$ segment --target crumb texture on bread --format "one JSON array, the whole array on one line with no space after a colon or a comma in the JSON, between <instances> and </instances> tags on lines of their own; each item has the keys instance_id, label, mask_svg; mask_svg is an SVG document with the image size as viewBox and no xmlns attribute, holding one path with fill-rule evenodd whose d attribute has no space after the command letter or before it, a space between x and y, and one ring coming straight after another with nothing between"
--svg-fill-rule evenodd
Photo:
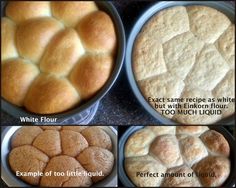
<instances>
[{"instance_id":1,"label":"crumb texture on bread","mask_svg":"<svg viewBox=\"0 0 236 188\"><path fill-rule=\"evenodd\" d=\"M152 125L141 128L129 135L124 147L125 154L124 159L124 167L127 175L134 185L141 187L214 187L223 186L232 171L230 157L230 148L227 140L222 133L206 126L167 126ZM139 153L134 151L142 151Z\"/></svg>"},{"instance_id":2,"label":"crumb texture on bread","mask_svg":"<svg viewBox=\"0 0 236 188\"><path fill-rule=\"evenodd\" d=\"M2 97L9 102L20 107L24 107L29 111L38 114L54 114L67 111L87 101L99 92L109 79L112 73L116 56L117 44L117 35L115 29L115 25L110 15L99 8L94 1L11 1L6 4L6 12L5 16L1 18L1 62L2 68L1 83L3 87ZM27 62L27 65L19 62Z\"/></svg>"},{"instance_id":3,"label":"crumb texture on bread","mask_svg":"<svg viewBox=\"0 0 236 188\"><path fill-rule=\"evenodd\" d=\"M11 150L9 153L9 163L11 170L15 173L18 171L22 173L35 173L39 172L43 174L35 176L19 176L22 180L31 185L46 187L89 187L93 184L103 180L109 175L113 173L116 157L114 153L114 146L112 146L112 141L109 133L106 132L108 127L104 128L104 126L49 126L46 125L42 126L23 126L16 131L11 138Z\"/></svg>"},{"instance_id":4,"label":"crumb texture on bread","mask_svg":"<svg viewBox=\"0 0 236 188\"><path fill-rule=\"evenodd\" d=\"M153 108L165 117L166 117L182 124L212 124L235 113L235 102L221 102L217 101L218 98L229 97L234 98L235 94L235 26L226 15L219 11L210 7L197 5L191 6L180 6L170 7L158 12L147 21L136 38L132 53L132 65L136 81L142 94ZM222 105L216 108L209 105L205 110L219 110L222 112L217 115L201 115L199 111L203 109L198 108L198 113L191 114L181 114L184 110L188 112L192 110L188 105L183 108L179 107L180 113L175 107L176 105L183 106L182 102L171 103L171 109L176 113L168 114L162 111L171 110L167 102L153 102L148 98L164 98L165 101L169 98L195 98L193 97L215 98L215 105Z\"/></svg>"}]
</instances>

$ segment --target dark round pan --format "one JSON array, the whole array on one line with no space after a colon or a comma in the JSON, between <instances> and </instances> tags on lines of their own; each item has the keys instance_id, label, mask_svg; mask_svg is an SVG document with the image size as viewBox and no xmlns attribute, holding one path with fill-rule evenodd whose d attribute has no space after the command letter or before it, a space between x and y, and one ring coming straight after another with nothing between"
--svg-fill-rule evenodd
<instances>
[{"instance_id":1,"label":"dark round pan","mask_svg":"<svg viewBox=\"0 0 236 188\"><path fill-rule=\"evenodd\" d=\"M118 44L117 49L117 55L114 68L112 73L109 79L104 86L96 95L86 102L68 111L62 113L49 115L40 115L32 113L21 107L18 107L8 102L2 98L1 101L2 105L1 106L2 110L6 112L16 118L20 121L19 117L35 117L39 118L43 116L50 118L57 118L57 123L59 123L66 119L73 117L75 114L79 114L88 109L103 98L113 85L118 77L119 74L122 67L125 53L126 45L125 33L122 21L117 10L112 3L113 2L103 1L97 1L96 3L100 9L108 13L111 17L113 21L115 26ZM5 2L1 2L1 16L4 16L4 13L5 7L7 3Z\"/></svg>"},{"instance_id":2,"label":"dark round pan","mask_svg":"<svg viewBox=\"0 0 236 188\"><path fill-rule=\"evenodd\" d=\"M132 134L138 130L142 129L145 126L131 126L131 127L126 130L126 131L119 140L119 154L118 158L119 160L118 162L119 166L118 168L119 178L123 185L127 187L135 187L135 186L132 182L127 175L125 171L124 160L125 159L124 154L124 148L126 143L128 139ZM230 174L228 178L225 182L221 187L233 187L233 186L235 183L235 173L236 175L235 160L236 155L235 148L236 142L234 137L224 128L219 126L207 126L211 129L215 130L220 133L225 137L229 144L230 148L230 153L231 169Z\"/></svg>"},{"instance_id":3,"label":"dark round pan","mask_svg":"<svg viewBox=\"0 0 236 188\"><path fill-rule=\"evenodd\" d=\"M146 22L154 15L158 12L164 9L175 6L201 5L208 6L216 9L220 11L229 17L234 24L235 20L235 7L231 4L229 2L225 2L221 1L222 2L212 1L160 1L149 8L140 16L134 25L127 42L127 47L125 61L125 66L128 79L133 92L135 96L144 109L162 124L171 125L175 125L180 124L167 118L163 116L152 108L153 107L149 104L140 91L135 79L132 67L132 52L134 43L137 36ZM235 123L235 118L233 114L232 116L231 116L220 121L215 124L227 124L234 125Z\"/></svg>"}]
</instances>

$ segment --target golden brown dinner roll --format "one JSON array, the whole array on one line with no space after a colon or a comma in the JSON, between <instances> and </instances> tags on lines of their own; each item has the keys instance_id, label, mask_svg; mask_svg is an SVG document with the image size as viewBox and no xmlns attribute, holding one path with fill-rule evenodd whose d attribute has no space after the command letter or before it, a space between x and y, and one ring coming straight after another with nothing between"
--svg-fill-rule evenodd
<instances>
[{"instance_id":1,"label":"golden brown dinner roll","mask_svg":"<svg viewBox=\"0 0 236 188\"><path fill-rule=\"evenodd\" d=\"M42 177L40 182L40 186L47 187L89 187L92 183L91 179L89 176L85 176L83 173L87 171L80 165L80 163L73 158L65 155L60 155L62 156L57 156L52 158L47 165L45 171L45 173L52 171L52 173L56 172L66 174L63 176L54 176L56 175L48 176L44 176ZM80 177L79 175L69 176L68 177L67 172L74 172L80 173Z\"/></svg>"},{"instance_id":2,"label":"golden brown dinner roll","mask_svg":"<svg viewBox=\"0 0 236 188\"><path fill-rule=\"evenodd\" d=\"M187 125L185 126L177 126L176 129L176 134L181 134L194 135L198 136L205 132L206 131L210 129L206 126L191 126Z\"/></svg>"},{"instance_id":3,"label":"golden brown dinner roll","mask_svg":"<svg viewBox=\"0 0 236 188\"><path fill-rule=\"evenodd\" d=\"M112 153L109 150L105 149L99 147L91 146L82 151L78 156L77 159L86 170L90 172L102 172L102 176L93 176L92 179L93 182L97 182L103 179L111 173L113 167L114 161L114 157Z\"/></svg>"},{"instance_id":4,"label":"golden brown dinner roll","mask_svg":"<svg viewBox=\"0 0 236 188\"><path fill-rule=\"evenodd\" d=\"M76 156L82 151L89 146L87 141L80 133L69 130L62 130L60 133L61 139L62 153L66 155L68 155L74 157Z\"/></svg>"},{"instance_id":5,"label":"golden brown dinner roll","mask_svg":"<svg viewBox=\"0 0 236 188\"><path fill-rule=\"evenodd\" d=\"M3 61L10 58L16 58L18 55L15 42L15 37L16 27L15 23L10 20L10 19L6 17L2 17L4 18L1 18L1 61Z\"/></svg>"},{"instance_id":6,"label":"golden brown dinner roll","mask_svg":"<svg viewBox=\"0 0 236 188\"><path fill-rule=\"evenodd\" d=\"M86 49L89 51L94 52L101 52L103 53L108 52L112 52L115 50L116 46L116 35L114 25L109 15L106 13L102 11L97 11L90 14L81 20L76 28Z\"/></svg>"},{"instance_id":7,"label":"golden brown dinner roll","mask_svg":"<svg viewBox=\"0 0 236 188\"><path fill-rule=\"evenodd\" d=\"M125 168L126 172L133 183L138 187L159 187L163 179L163 177L161 177L161 173L165 173L166 169L166 167L164 166L157 160L148 155L144 155L146 156L136 157L130 157L125 159ZM158 177L157 175L158 172Z\"/></svg>"},{"instance_id":8,"label":"golden brown dinner roll","mask_svg":"<svg viewBox=\"0 0 236 188\"><path fill-rule=\"evenodd\" d=\"M18 106L23 106L24 100L29 89L34 80L37 76L39 73L39 71L36 66L23 59L12 59L14 60L9 60L5 62L2 66L1 75L1 84L2 88L1 93L2 97L8 101Z\"/></svg>"},{"instance_id":9,"label":"golden brown dinner roll","mask_svg":"<svg viewBox=\"0 0 236 188\"><path fill-rule=\"evenodd\" d=\"M197 162L208 155L208 153L204 145L201 140L197 137L193 136L187 136L187 137L180 140L179 143L181 153L186 164L190 166L190 167Z\"/></svg>"},{"instance_id":10,"label":"golden brown dinner roll","mask_svg":"<svg viewBox=\"0 0 236 188\"><path fill-rule=\"evenodd\" d=\"M68 125L64 126L63 125L62 130L71 130L76 132L80 132L79 133L83 130L89 126L66 126Z\"/></svg>"},{"instance_id":11,"label":"golden brown dinner roll","mask_svg":"<svg viewBox=\"0 0 236 188\"><path fill-rule=\"evenodd\" d=\"M63 28L62 24L55 19L50 17L46 17L44 18L39 18L28 20L24 22L17 27L16 38L16 43L19 54L23 57L30 60L35 63L37 63L40 59L45 49L45 48L52 38L57 32Z\"/></svg>"},{"instance_id":12,"label":"golden brown dinner roll","mask_svg":"<svg viewBox=\"0 0 236 188\"><path fill-rule=\"evenodd\" d=\"M202 137L200 137L203 142L209 150L211 152L214 154L220 155L224 155L224 156L228 157L230 153L230 148L228 142L224 137L223 135L218 132L214 130L209 130L207 131L200 136Z\"/></svg>"},{"instance_id":13,"label":"golden brown dinner roll","mask_svg":"<svg viewBox=\"0 0 236 188\"><path fill-rule=\"evenodd\" d=\"M215 9L207 6L202 6L196 5L198 6L188 6L186 7L189 18L190 28L194 35L199 39L207 43L214 43L223 33L228 27L231 23L227 16Z\"/></svg>"},{"instance_id":14,"label":"golden brown dinner roll","mask_svg":"<svg viewBox=\"0 0 236 188\"><path fill-rule=\"evenodd\" d=\"M147 126L144 128L150 129L156 136L168 134L175 134L176 130L176 126L161 126L158 125L154 126Z\"/></svg>"},{"instance_id":15,"label":"golden brown dinner roll","mask_svg":"<svg viewBox=\"0 0 236 188\"><path fill-rule=\"evenodd\" d=\"M155 158L159 159L165 166L169 168L183 164L183 160L181 155L178 143L176 137L172 135L162 135L162 136L155 137L157 138L151 143L150 150L150 155L151 155Z\"/></svg>"},{"instance_id":16,"label":"golden brown dinner roll","mask_svg":"<svg viewBox=\"0 0 236 188\"><path fill-rule=\"evenodd\" d=\"M11 3L10 1L6 7L6 15L11 18L14 22L19 23L29 19L41 17L46 17L51 15L50 6L50 2L46 1L12 1Z\"/></svg>"},{"instance_id":17,"label":"golden brown dinner roll","mask_svg":"<svg viewBox=\"0 0 236 188\"><path fill-rule=\"evenodd\" d=\"M67 110L75 106L79 101L80 100L78 94L75 89L70 83L69 81L64 78L59 78L55 76L46 74L41 74L33 83L26 96L24 104L27 109L32 112L40 114L49 114L63 112L61 111Z\"/></svg>"},{"instance_id":18,"label":"golden brown dinner roll","mask_svg":"<svg viewBox=\"0 0 236 188\"><path fill-rule=\"evenodd\" d=\"M82 57L72 71L70 75L70 79L73 84L77 89L82 99L87 99L91 97L97 92L101 89L108 79L109 78L113 68L113 60L111 56L105 55L93 55L89 54Z\"/></svg>"},{"instance_id":19,"label":"golden brown dinner roll","mask_svg":"<svg viewBox=\"0 0 236 188\"><path fill-rule=\"evenodd\" d=\"M135 132L135 133L130 136L126 143L125 148L125 157L142 156L147 155L149 151L150 144L153 140L155 138L155 134L149 129L142 129Z\"/></svg>"},{"instance_id":20,"label":"golden brown dinner roll","mask_svg":"<svg viewBox=\"0 0 236 188\"><path fill-rule=\"evenodd\" d=\"M163 187L200 187L201 185L198 180L198 179L194 173L192 169L185 165L180 166L176 167L167 170L165 179L164 180L162 184ZM188 176L189 175L191 176Z\"/></svg>"},{"instance_id":21,"label":"golden brown dinner roll","mask_svg":"<svg viewBox=\"0 0 236 188\"><path fill-rule=\"evenodd\" d=\"M61 126L50 126L44 125L46 126L41 126L39 127L45 130L60 130L61 128Z\"/></svg>"},{"instance_id":22,"label":"golden brown dinner roll","mask_svg":"<svg viewBox=\"0 0 236 188\"><path fill-rule=\"evenodd\" d=\"M33 143L33 147L34 146L45 153L46 154L50 157L52 157L61 153L62 152L61 147L60 133L58 131L54 130L45 130L45 131L39 134L36 138Z\"/></svg>"},{"instance_id":23,"label":"golden brown dinner roll","mask_svg":"<svg viewBox=\"0 0 236 188\"><path fill-rule=\"evenodd\" d=\"M42 152L34 147L33 147L29 145L25 145L23 146L17 147L12 150L9 155L9 163L11 168L15 173L16 171L23 172L33 172L31 173L38 172L43 173L44 170L46 166L46 164L49 160L48 156L46 155ZM38 185L40 180L40 176L20 176L20 178L30 184L34 185Z\"/></svg>"},{"instance_id":24,"label":"golden brown dinner roll","mask_svg":"<svg viewBox=\"0 0 236 188\"><path fill-rule=\"evenodd\" d=\"M230 173L230 163L229 159L224 157L218 156L208 156L193 166L193 169L196 174L199 178L202 185L206 187L216 187L222 185L228 177Z\"/></svg>"},{"instance_id":25,"label":"golden brown dinner roll","mask_svg":"<svg viewBox=\"0 0 236 188\"><path fill-rule=\"evenodd\" d=\"M94 2L86 1L56 1L51 3L52 15L61 21L67 26L70 27L75 27L79 20L80 20L86 16L87 15L97 10L96 4Z\"/></svg>"},{"instance_id":26,"label":"golden brown dinner roll","mask_svg":"<svg viewBox=\"0 0 236 188\"><path fill-rule=\"evenodd\" d=\"M85 137L88 142L89 145L91 146L95 146L103 148L110 150L112 150L112 142L110 137L103 129L96 126L92 126L94 127L89 127L83 130L82 130L81 134Z\"/></svg>"},{"instance_id":27,"label":"golden brown dinner roll","mask_svg":"<svg viewBox=\"0 0 236 188\"><path fill-rule=\"evenodd\" d=\"M24 145L31 145L36 137L41 133L43 132L43 130L37 126L23 126L15 132L11 139L11 147L13 148Z\"/></svg>"},{"instance_id":28,"label":"golden brown dinner roll","mask_svg":"<svg viewBox=\"0 0 236 188\"><path fill-rule=\"evenodd\" d=\"M47 47L42 58L40 62L40 67L43 72L56 74L62 76L69 74L69 73L82 54L84 54L84 50L77 33L74 29L68 28L55 35Z\"/></svg>"}]
</instances>

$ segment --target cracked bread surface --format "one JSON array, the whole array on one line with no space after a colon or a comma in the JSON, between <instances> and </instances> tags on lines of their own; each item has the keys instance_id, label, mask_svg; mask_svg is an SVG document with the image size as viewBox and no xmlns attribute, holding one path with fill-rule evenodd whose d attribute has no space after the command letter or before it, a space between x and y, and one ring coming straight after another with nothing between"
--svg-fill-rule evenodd
<instances>
[{"instance_id":1,"label":"cracked bread surface","mask_svg":"<svg viewBox=\"0 0 236 188\"><path fill-rule=\"evenodd\" d=\"M191 98L195 97L214 98L230 97L234 99L235 93L235 32L235 25L231 22L226 15L213 8L199 5L200 6L178 6L165 9L157 13L151 18L147 22L143 27L135 40L132 57L132 66L137 83L141 92L148 102L149 97L156 98ZM216 108L221 110L221 114L212 116L195 114L196 115L188 115L178 114L177 110L174 106L170 109L175 111L175 115L171 114L163 114L163 116L183 124L212 124L235 113L235 105L233 102L224 102L225 107ZM161 107L155 108L155 102L149 102L150 105L158 112L169 109L168 104L175 104L179 103L156 102ZM192 110L188 106L184 110ZM217 109L208 107L206 110ZM215 103L220 105L220 102Z\"/></svg>"},{"instance_id":2,"label":"cracked bread surface","mask_svg":"<svg viewBox=\"0 0 236 188\"><path fill-rule=\"evenodd\" d=\"M173 126L169 127L169 126L145 126L142 128L137 130L131 134L125 144L125 153L132 153L132 155L124 155L124 165L127 176L136 186L149 187L213 187L224 186L224 184L227 180L231 171L233 163L229 157L230 149L228 141L223 134L212 129L206 126ZM154 138L152 134L144 134L138 137L136 134L150 129L150 127L156 132ZM147 149L142 153L135 153L135 151L143 149L143 145L139 144L143 142L143 140L149 140L153 140L145 145ZM136 143L136 147L130 144L130 139L134 143ZM159 176L155 177L155 173L159 173ZM187 175L189 172L190 176Z\"/></svg>"}]
</instances>

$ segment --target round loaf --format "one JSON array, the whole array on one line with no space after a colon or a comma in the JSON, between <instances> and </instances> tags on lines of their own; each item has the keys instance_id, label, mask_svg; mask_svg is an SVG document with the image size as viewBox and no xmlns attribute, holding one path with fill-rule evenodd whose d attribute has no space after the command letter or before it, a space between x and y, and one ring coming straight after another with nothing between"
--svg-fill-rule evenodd
<instances>
[{"instance_id":1,"label":"round loaf","mask_svg":"<svg viewBox=\"0 0 236 188\"><path fill-rule=\"evenodd\" d=\"M2 97L8 101L11 101L14 105L21 106L23 105L27 92L28 92L31 85L36 77L38 76L39 72L36 66L23 59L11 59L13 60L9 60L4 63L3 62L1 73L1 84L2 88L1 89L1 93Z\"/></svg>"},{"instance_id":2,"label":"round loaf","mask_svg":"<svg viewBox=\"0 0 236 188\"><path fill-rule=\"evenodd\" d=\"M210 156L205 158L198 163L193 166L193 169L199 178L202 185L206 187L216 187L222 185L228 177L230 172L230 162L227 158L218 156Z\"/></svg>"},{"instance_id":3,"label":"round loaf","mask_svg":"<svg viewBox=\"0 0 236 188\"><path fill-rule=\"evenodd\" d=\"M110 136L98 126L99 127L90 127L93 129L85 128L89 126L23 126L15 132L11 138L11 150L9 153L9 163L13 173L17 174L30 172L31 174L16 176L32 186L33 185L47 187L86 187L91 186L93 182L99 181L105 178L111 173L115 160L114 154L107 149L102 148L105 147L112 149ZM89 129L86 133L88 140L79 132L86 129ZM33 177L31 173L39 173L37 172L43 173L38 176ZM91 144L99 145L96 147ZM94 143L92 139L96 139Z\"/></svg>"},{"instance_id":4,"label":"round loaf","mask_svg":"<svg viewBox=\"0 0 236 188\"><path fill-rule=\"evenodd\" d=\"M14 22L13 22L9 19L5 17L1 19L1 29L2 27L1 34L1 41L2 39L1 46L1 60L2 62L7 59L14 58L16 58L18 55L16 47L15 40L16 26Z\"/></svg>"},{"instance_id":5,"label":"round loaf","mask_svg":"<svg viewBox=\"0 0 236 188\"><path fill-rule=\"evenodd\" d=\"M57 173L63 173L66 175L62 176L54 176L56 175L48 176L43 176L40 182L40 186L47 187L75 187L73 186L80 187L89 187L92 183L92 182L89 176L82 175L87 171L80 165L80 164L77 160L71 157L64 155L60 155L62 156L57 156L52 158L47 165L45 171L45 173L49 173L51 171ZM83 174L80 176L70 176L66 174L69 172L77 172Z\"/></svg>"},{"instance_id":6,"label":"round loaf","mask_svg":"<svg viewBox=\"0 0 236 188\"><path fill-rule=\"evenodd\" d=\"M110 136L101 128L93 126L94 127L89 127L83 130L82 130L81 134L85 137L88 142L90 146L95 146L110 150L111 152L112 148L112 142Z\"/></svg>"},{"instance_id":7,"label":"round loaf","mask_svg":"<svg viewBox=\"0 0 236 188\"><path fill-rule=\"evenodd\" d=\"M125 157L143 156L148 154L149 150L150 144L153 140L155 138L155 134L149 129L143 129L139 130L130 136L126 143L125 148Z\"/></svg>"},{"instance_id":8,"label":"round loaf","mask_svg":"<svg viewBox=\"0 0 236 188\"><path fill-rule=\"evenodd\" d=\"M79 133L73 131L67 130L63 130L60 132L61 140L61 145L63 153L63 154L68 155L74 157L76 156L82 151L89 146L87 140Z\"/></svg>"},{"instance_id":9,"label":"round loaf","mask_svg":"<svg viewBox=\"0 0 236 188\"><path fill-rule=\"evenodd\" d=\"M37 78L33 83L30 88L25 99L24 104L27 109L32 112L39 114L45 114L58 113L70 109L79 103L80 99L80 98L74 87L72 86L68 80L64 78L60 78L52 75L44 74L40 74Z\"/></svg>"},{"instance_id":10,"label":"round loaf","mask_svg":"<svg viewBox=\"0 0 236 188\"><path fill-rule=\"evenodd\" d=\"M45 169L46 165L49 160L48 156L46 155L42 152L34 147L33 147L29 145L23 145L25 146L20 146L15 148L10 152L9 157L9 163L11 168L14 172L18 171L23 172L33 172L31 173L38 172L43 173L44 169ZM27 182L33 185L38 185L41 177L39 176L21 176L22 179Z\"/></svg>"},{"instance_id":11,"label":"round loaf","mask_svg":"<svg viewBox=\"0 0 236 188\"><path fill-rule=\"evenodd\" d=\"M163 179L163 177L161 177L161 174L166 172L166 167L161 164L160 162L155 160L155 159L148 155L144 155L146 156L136 157L130 157L125 159L125 168L126 172L133 183L138 187L158 187L160 186ZM153 175L154 176L143 175L146 173L153 174ZM143 173L142 175L138 175L138 173ZM158 173L160 175L154 175L154 174Z\"/></svg>"},{"instance_id":12,"label":"round loaf","mask_svg":"<svg viewBox=\"0 0 236 188\"><path fill-rule=\"evenodd\" d=\"M182 139L179 142L181 153L185 161L190 167L197 162L208 155L207 151L204 145L198 137L190 136L187 137Z\"/></svg>"},{"instance_id":13,"label":"round loaf","mask_svg":"<svg viewBox=\"0 0 236 188\"><path fill-rule=\"evenodd\" d=\"M82 99L86 99L90 98L96 94L106 82L110 76L111 73L113 68L113 60L111 56L103 55L86 55L84 56L83 56L75 67L72 71L70 75L70 80L74 86L79 92Z\"/></svg>"},{"instance_id":14,"label":"round loaf","mask_svg":"<svg viewBox=\"0 0 236 188\"><path fill-rule=\"evenodd\" d=\"M228 177L231 172L231 161L229 160L230 150L229 144L226 138L220 133L205 126L146 126L130 135L125 144L124 153L124 165L127 176L129 177L132 183L139 187L207 187L224 186ZM153 175L153 173L158 175Z\"/></svg>"},{"instance_id":15,"label":"round loaf","mask_svg":"<svg viewBox=\"0 0 236 188\"><path fill-rule=\"evenodd\" d=\"M72 27L76 26L79 21L80 20L84 17L93 12L97 10L96 4L94 2L84 1L78 2L80 1L74 2L76 1L65 1L59 2L61 1L57 1L51 3L52 12L53 16L61 21L68 27Z\"/></svg>"},{"instance_id":16,"label":"round loaf","mask_svg":"<svg viewBox=\"0 0 236 188\"><path fill-rule=\"evenodd\" d=\"M187 166L183 165L181 166L172 168L167 170L167 173L166 171L167 176L163 181L162 186L165 187L200 187L201 185L198 180L192 169ZM171 175L171 174L175 175L173 177L167 175ZM176 175L177 173L177 177ZM193 177L192 175L193 173ZM191 176L188 176L189 175Z\"/></svg>"},{"instance_id":17,"label":"round loaf","mask_svg":"<svg viewBox=\"0 0 236 188\"><path fill-rule=\"evenodd\" d=\"M183 161L178 144L176 137L172 135L163 135L158 137L152 142L152 143L150 147L150 153L154 158L158 158L165 166L169 168L174 166L178 166L184 163L183 162Z\"/></svg>"},{"instance_id":18,"label":"round loaf","mask_svg":"<svg viewBox=\"0 0 236 188\"><path fill-rule=\"evenodd\" d=\"M83 55L84 51L83 47L78 36L78 35L74 29L72 29L68 28L60 32L54 36L44 53L44 54L40 62L40 68L43 72L56 74L62 76L68 75L71 70L81 56Z\"/></svg>"},{"instance_id":19,"label":"round loaf","mask_svg":"<svg viewBox=\"0 0 236 188\"><path fill-rule=\"evenodd\" d=\"M4 64L14 61L20 60L32 65L32 73L28 73L30 66L25 66L18 72L7 70L10 74L2 73L1 79L4 86L4 91L2 91L2 97L9 102L20 107L24 107L27 111L38 114L54 114L64 112L84 103L99 92L109 79L113 70L116 54L116 45L117 41L115 27L111 18L106 12L101 11L93 1L52 1L54 2L46 1L37 2L31 1L12 1L6 4L6 17L2 17L1 48L1 63L2 69L6 69ZM14 65L12 69L18 71ZM8 80L11 84L5 84ZM33 70L34 65L37 70ZM21 75L20 79L17 75ZM40 73L40 76L36 76Z\"/></svg>"},{"instance_id":20,"label":"round loaf","mask_svg":"<svg viewBox=\"0 0 236 188\"><path fill-rule=\"evenodd\" d=\"M101 181L103 179L111 173L114 163L114 157L112 153L109 150L105 149L99 147L91 146L82 151L78 156L77 159L83 166L87 171L96 173L97 172L102 172L102 176L92 176L92 181L95 182Z\"/></svg>"},{"instance_id":21,"label":"round loaf","mask_svg":"<svg viewBox=\"0 0 236 188\"><path fill-rule=\"evenodd\" d=\"M38 62L42 56L46 47L52 38L57 32L63 28L60 22L59 22L55 19L48 17L44 18L39 18L28 20L22 23L17 27L16 38L16 43L20 56L30 60L34 63Z\"/></svg>"},{"instance_id":22,"label":"round loaf","mask_svg":"<svg viewBox=\"0 0 236 188\"><path fill-rule=\"evenodd\" d=\"M61 146L60 135L58 131L54 130L45 130L45 131L39 134L36 138L33 143L33 147L34 146L45 153L46 154L50 157L60 154L61 154L62 150L61 151Z\"/></svg>"},{"instance_id":23,"label":"round loaf","mask_svg":"<svg viewBox=\"0 0 236 188\"><path fill-rule=\"evenodd\" d=\"M116 35L114 26L112 21L110 17L105 12L101 11L97 11L90 14L83 19L81 21L76 28L86 49L91 52L103 52L101 53L110 52L114 52L114 51L116 47Z\"/></svg>"},{"instance_id":24,"label":"round loaf","mask_svg":"<svg viewBox=\"0 0 236 188\"><path fill-rule=\"evenodd\" d=\"M235 95L235 78L234 74L235 70L235 25L231 22L227 16L215 9L205 6L196 5L194 6L178 6L170 7L158 12L147 21L136 38L134 44L132 54L132 65L135 77L140 90L148 103L160 114L179 123L189 125L195 125L212 124L233 114L235 110L235 102L219 102L224 97L228 97L233 99ZM188 100L194 98L204 98L208 102L195 103ZM157 102L151 101L150 98L159 98L164 100ZM182 102L178 101L172 102L171 99L181 99ZM171 107L172 113L166 113ZM207 112L212 112L214 115L208 115Z\"/></svg>"},{"instance_id":25,"label":"round loaf","mask_svg":"<svg viewBox=\"0 0 236 188\"><path fill-rule=\"evenodd\" d=\"M36 137L41 133L43 132L43 130L37 126L26 126L21 128L15 132L11 139L11 147L13 148L24 145L31 145Z\"/></svg>"},{"instance_id":26,"label":"round loaf","mask_svg":"<svg viewBox=\"0 0 236 188\"><path fill-rule=\"evenodd\" d=\"M212 130L208 130L208 131L201 135L201 137L200 137L203 142L207 147L213 154L215 153L219 155L223 155L227 157L228 157L230 153L230 149L229 145L227 141L224 137L223 135L216 131Z\"/></svg>"}]
</instances>

